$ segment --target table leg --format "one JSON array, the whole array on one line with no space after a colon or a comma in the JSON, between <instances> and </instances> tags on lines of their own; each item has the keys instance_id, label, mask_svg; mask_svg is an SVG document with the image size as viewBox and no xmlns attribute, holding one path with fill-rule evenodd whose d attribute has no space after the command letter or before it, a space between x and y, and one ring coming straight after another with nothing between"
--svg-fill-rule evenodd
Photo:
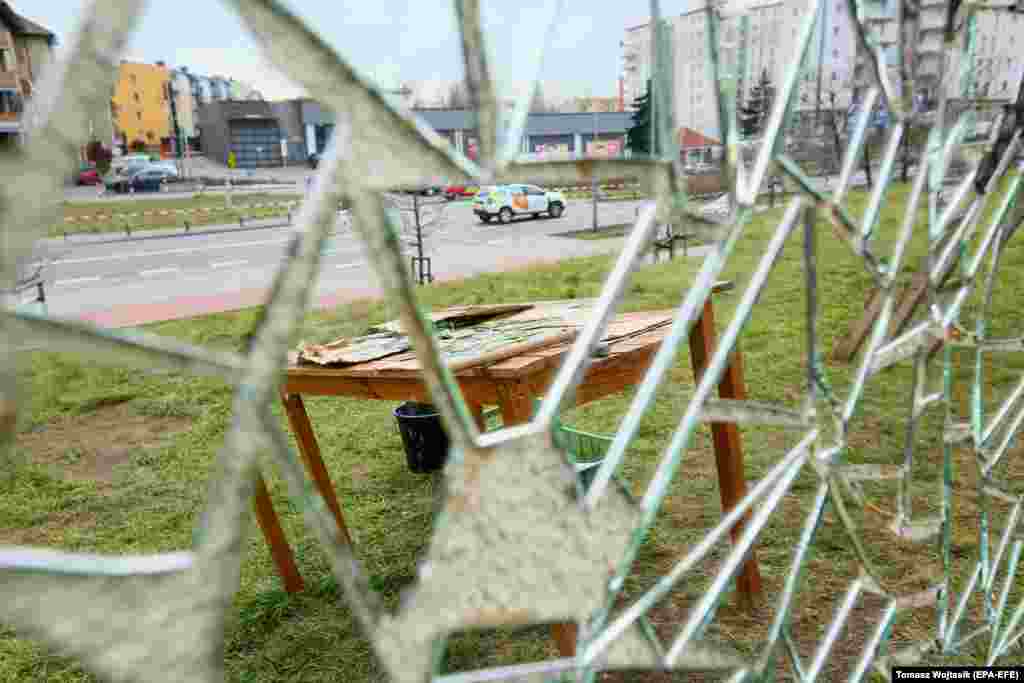
<instances>
[{"instance_id":1,"label":"table leg","mask_svg":"<svg viewBox=\"0 0 1024 683\"><path fill-rule=\"evenodd\" d=\"M499 407L502 417L504 428L529 422L532 416L533 408L533 398L526 388L517 383L513 383L499 389Z\"/></svg>"},{"instance_id":2,"label":"table leg","mask_svg":"<svg viewBox=\"0 0 1024 683\"><path fill-rule=\"evenodd\" d=\"M722 506L726 513L738 504L747 493L740 435L737 424L729 422L711 424ZM692 364L695 376L699 380L716 348L716 335L712 302L708 298L700 317L691 331L689 340ZM748 608L753 606L754 598L761 594L761 579L755 552L751 549L737 577L737 587L742 603ZM740 353L736 348L719 384L719 396L724 399L742 400L746 398L742 372L742 361ZM745 524L750 518L749 513L730 530L734 544L739 538Z\"/></svg>"},{"instance_id":3,"label":"table leg","mask_svg":"<svg viewBox=\"0 0 1024 683\"><path fill-rule=\"evenodd\" d=\"M504 426L508 427L526 423L531 419L533 410L533 398L525 388L517 384L512 384L499 389L499 405L501 412ZM575 657L578 632L576 623L554 623L551 628L552 636L556 643L559 653L563 657Z\"/></svg>"},{"instance_id":4,"label":"table leg","mask_svg":"<svg viewBox=\"0 0 1024 683\"><path fill-rule=\"evenodd\" d=\"M469 408L473 416L479 430L482 433L487 431L487 422L484 413L484 407L480 404L470 404Z\"/></svg>"},{"instance_id":5,"label":"table leg","mask_svg":"<svg viewBox=\"0 0 1024 683\"><path fill-rule=\"evenodd\" d=\"M254 502L257 520L267 542L271 553L272 558L283 581L286 591L290 593L295 593L304 589L304 583L296 565L294 556L285 536L273 506L262 475L257 474Z\"/></svg>"},{"instance_id":6,"label":"table leg","mask_svg":"<svg viewBox=\"0 0 1024 683\"><path fill-rule=\"evenodd\" d=\"M343 514L330 478L322 459L312 426L300 395L296 394L282 394L282 398L291 428L295 436L305 465L318 491L333 514L341 536L348 545L352 545L351 538Z\"/></svg>"}]
</instances>

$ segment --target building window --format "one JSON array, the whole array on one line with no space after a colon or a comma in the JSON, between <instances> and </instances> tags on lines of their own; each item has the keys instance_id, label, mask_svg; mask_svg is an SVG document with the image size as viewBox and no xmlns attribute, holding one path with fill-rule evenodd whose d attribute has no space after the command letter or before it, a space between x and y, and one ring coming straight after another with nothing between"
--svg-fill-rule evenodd
<instances>
[{"instance_id":1,"label":"building window","mask_svg":"<svg viewBox=\"0 0 1024 683\"><path fill-rule=\"evenodd\" d=\"M18 114L22 112L22 99L20 95L13 91L8 90L6 91L0 91L0 113L7 114Z\"/></svg>"},{"instance_id":2,"label":"building window","mask_svg":"<svg viewBox=\"0 0 1024 683\"><path fill-rule=\"evenodd\" d=\"M137 83L137 76L134 74L130 74L129 77L130 81L133 85Z\"/></svg>"},{"instance_id":3,"label":"building window","mask_svg":"<svg viewBox=\"0 0 1024 683\"><path fill-rule=\"evenodd\" d=\"M840 27L839 25L835 25L833 31L834 35L837 36L838 36L840 31Z\"/></svg>"},{"instance_id":4,"label":"building window","mask_svg":"<svg viewBox=\"0 0 1024 683\"><path fill-rule=\"evenodd\" d=\"M137 120L141 121L142 120L142 116L141 111L136 111L136 114Z\"/></svg>"},{"instance_id":5,"label":"building window","mask_svg":"<svg viewBox=\"0 0 1024 683\"><path fill-rule=\"evenodd\" d=\"M14 54L12 50L8 48L2 48L0 51L0 71L7 72L14 71L15 67L14 60Z\"/></svg>"},{"instance_id":6,"label":"building window","mask_svg":"<svg viewBox=\"0 0 1024 683\"><path fill-rule=\"evenodd\" d=\"M133 98L136 103L140 103L141 99L139 93L135 92L133 95Z\"/></svg>"},{"instance_id":7,"label":"building window","mask_svg":"<svg viewBox=\"0 0 1024 683\"><path fill-rule=\"evenodd\" d=\"M1004 80L1002 84L1002 90L1005 91L1008 89L1008 81L1006 80Z\"/></svg>"}]
</instances>

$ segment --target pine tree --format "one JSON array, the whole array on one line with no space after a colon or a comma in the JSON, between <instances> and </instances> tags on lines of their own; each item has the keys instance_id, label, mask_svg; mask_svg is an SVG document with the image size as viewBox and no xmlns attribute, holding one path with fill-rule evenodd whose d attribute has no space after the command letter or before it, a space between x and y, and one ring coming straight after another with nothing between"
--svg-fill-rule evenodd
<instances>
[{"instance_id":1,"label":"pine tree","mask_svg":"<svg viewBox=\"0 0 1024 683\"><path fill-rule=\"evenodd\" d=\"M753 137L759 135L763 130L774 99L775 90L766 69L764 69L759 80L752 87L745 103L740 104L737 111L738 125L742 137Z\"/></svg>"},{"instance_id":2,"label":"pine tree","mask_svg":"<svg viewBox=\"0 0 1024 683\"><path fill-rule=\"evenodd\" d=\"M634 155L652 155L651 145L652 139L651 135L652 127L651 104L651 81L647 80L646 93L633 101L632 124L627 131L626 146Z\"/></svg>"}]
</instances>

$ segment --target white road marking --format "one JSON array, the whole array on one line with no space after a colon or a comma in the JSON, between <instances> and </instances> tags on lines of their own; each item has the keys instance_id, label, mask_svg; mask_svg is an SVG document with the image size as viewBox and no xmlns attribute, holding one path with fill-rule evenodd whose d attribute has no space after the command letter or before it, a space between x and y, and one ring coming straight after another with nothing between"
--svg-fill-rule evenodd
<instances>
[{"instance_id":1,"label":"white road marking","mask_svg":"<svg viewBox=\"0 0 1024 683\"><path fill-rule=\"evenodd\" d=\"M335 267L339 269L346 269L355 267L359 267L363 264L356 262L355 263L337 264Z\"/></svg>"},{"instance_id":2,"label":"white road marking","mask_svg":"<svg viewBox=\"0 0 1024 683\"><path fill-rule=\"evenodd\" d=\"M90 277L85 277L57 280L55 283L56 286L77 284L87 282L93 282L101 280L101 277L97 276L88 276Z\"/></svg>"},{"instance_id":3,"label":"white road marking","mask_svg":"<svg viewBox=\"0 0 1024 683\"><path fill-rule=\"evenodd\" d=\"M233 260L229 261L214 262L210 264L214 268L219 268L230 267L247 264L249 262L246 260Z\"/></svg>"},{"instance_id":4,"label":"white road marking","mask_svg":"<svg viewBox=\"0 0 1024 683\"><path fill-rule=\"evenodd\" d=\"M291 239L272 240L241 242L235 242L227 244L210 245L203 247L185 248L129 253L117 253L94 257L86 257L56 260L52 262L55 264L67 264L96 262L110 260L122 260L174 254L195 253L206 251L226 249L237 249L251 246L275 244L285 244Z\"/></svg>"},{"instance_id":5,"label":"white road marking","mask_svg":"<svg viewBox=\"0 0 1024 683\"><path fill-rule=\"evenodd\" d=\"M160 268L140 271L140 275L144 277L148 277L163 274L179 272L179 268L175 267L169 267L165 268Z\"/></svg>"}]
</instances>

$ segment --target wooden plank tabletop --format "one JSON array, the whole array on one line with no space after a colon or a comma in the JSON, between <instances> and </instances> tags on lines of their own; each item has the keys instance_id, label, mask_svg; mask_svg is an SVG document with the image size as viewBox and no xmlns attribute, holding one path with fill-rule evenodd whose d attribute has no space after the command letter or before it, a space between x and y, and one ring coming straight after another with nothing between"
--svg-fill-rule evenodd
<instances>
[{"instance_id":1,"label":"wooden plank tabletop","mask_svg":"<svg viewBox=\"0 0 1024 683\"><path fill-rule=\"evenodd\" d=\"M645 352L663 339L675 315L676 310L655 310L620 314L609 323L604 339L609 348L609 356L593 359L590 367L595 368L622 361L624 357ZM409 351L367 362L346 366L322 366L314 364L298 364L298 354L294 351L289 353L287 373L289 377L381 379L418 379L422 373L414 351ZM557 366L571 347L571 341L535 350L489 364L468 368L455 373L459 377L479 377L512 378L521 377ZM565 329L582 328L588 319L596 299L529 302L530 308L502 319L507 320L532 320L557 314L565 324ZM732 289L732 282L719 282L714 285L713 293ZM455 307L431 315L435 319L448 313L466 307Z\"/></svg>"},{"instance_id":2,"label":"wooden plank tabletop","mask_svg":"<svg viewBox=\"0 0 1024 683\"><path fill-rule=\"evenodd\" d=\"M594 359L595 363L607 363L616 356L657 343L662 339L673 318L674 310L629 313L618 316L609 324L605 337L609 346L609 357ZM306 376L350 378L417 378L421 375L419 363L413 350L384 358L348 366L334 367L309 364L297 364L297 352L289 353L288 376ZM559 363L561 358L571 348L571 343L562 343L523 354L485 366L471 367L456 374L461 377L474 376L514 377L532 373Z\"/></svg>"}]
</instances>

